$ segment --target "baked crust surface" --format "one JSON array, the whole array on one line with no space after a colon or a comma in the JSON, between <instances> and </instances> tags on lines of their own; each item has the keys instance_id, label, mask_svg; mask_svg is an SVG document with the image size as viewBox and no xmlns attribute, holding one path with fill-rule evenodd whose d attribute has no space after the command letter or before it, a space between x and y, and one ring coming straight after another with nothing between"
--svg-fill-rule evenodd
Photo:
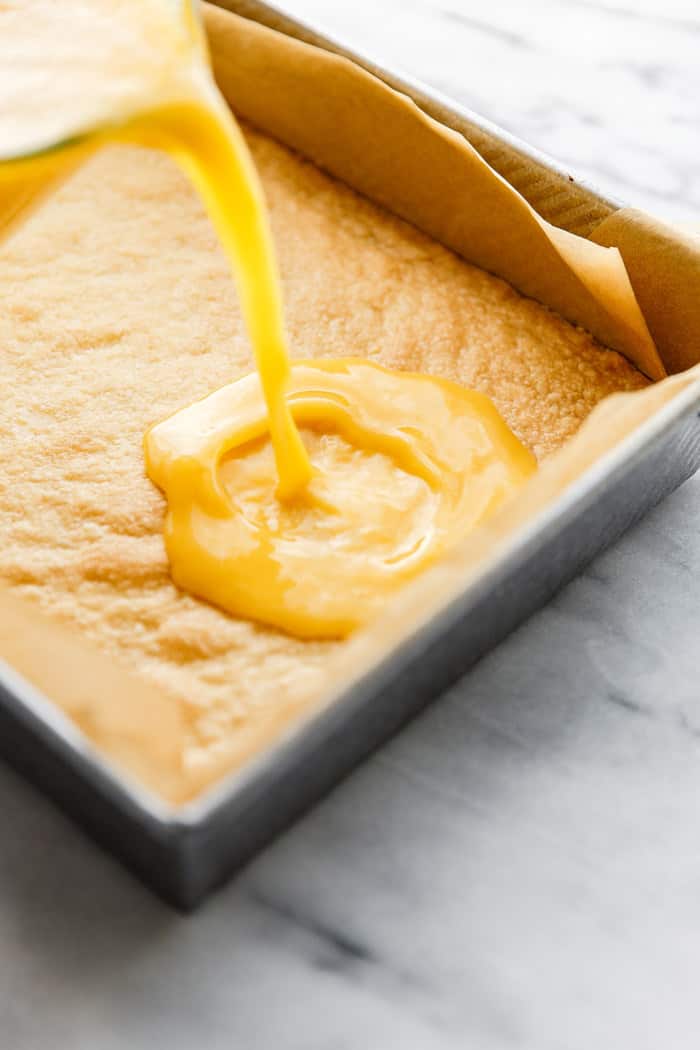
<instances>
[{"instance_id":1,"label":"baked crust surface","mask_svg":"<svg viewBox=\"0 0 700 1050\"><path fill-rule=\"evenodd\" d=\"M339 643L303 642L228 616L176 590L170 581L162 538L164 499L145 476L141 441L146 427L252 369L252 361L228 268L202 207L182 175L166 157L143 150L112 148L95 157L0 251L3 303L0 315L0 366L5 424L0 430L0 579L191 706L188 762L206 762L236 734L280 705L299 704L318 690L329 656ZM266 190L283 278L290 346L295 357L364 355L391 367L441 375L489 394L516 434L542 459L569 439L599 400L614 391L640 389L648 382L633 366L539 304L522 297L502 281L467 264L404 223L388 215L271 140L245 130Z\"/></svg>"}]
</instances>

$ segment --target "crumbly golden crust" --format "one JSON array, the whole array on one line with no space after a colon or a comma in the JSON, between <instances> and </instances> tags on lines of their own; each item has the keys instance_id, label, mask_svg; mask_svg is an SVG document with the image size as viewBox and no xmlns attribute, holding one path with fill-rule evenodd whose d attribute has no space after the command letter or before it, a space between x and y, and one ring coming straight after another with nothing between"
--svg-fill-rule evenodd
<instances>
[{"instance_id":1,"label":"crumbly golden crust","mask_svg":"<svg viewBox=\"0 0 700 1050\"><path fill-rule=\"evenodd\" d=\"M227 266L198 199L168 158L145 151L115 147L94 158L0 252L3 309L0 313L0 352L4 424L0 430L0 578L193 707L189 761L203 761L273 705L292 703L315 692L335 643L303 642L228 616L176 590L169 579L161 532L165 501L143 473L142 437L147 426L251 369L252 361ZM647 381L617 353L600 348L591 337L362 199L273 141L249 130L247 135L267 193L283 278L290 345L295 357L364 355L389 366L432 373L465 383L490 395L514 431L541 458L570 438L596 403L610 392L642 388Z\"/></svg>"}]
</instances>

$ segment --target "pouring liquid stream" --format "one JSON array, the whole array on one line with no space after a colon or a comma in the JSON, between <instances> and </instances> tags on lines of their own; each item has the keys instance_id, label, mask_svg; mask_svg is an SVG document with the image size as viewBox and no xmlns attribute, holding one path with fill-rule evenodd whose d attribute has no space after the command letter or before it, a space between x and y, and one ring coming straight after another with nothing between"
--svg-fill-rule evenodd
<instances>
[{"instance_id":1,"label":"pouring liquid stream","mask_svg":"<svg viewBox=\"0 0 700 1050\"><path fill-rule=\"evenodd\" d=\"M83 105L86 87L58 89L50 124L34 150L21 141L12 149L18 129L47 120L46 99L31 99L22 122L0 102L0 237L92 152L111 142L166 150L191 178L207 207L233 272L258 371L155 424L145 437L146 471L168 498L164 537L174 583L230 612L303 637L342 637L380 611L389 596L487 517L535 470L535 459L512 434L488 398L436 377L392 372L362 359L312 360L291 364L285 343L280 286L262 190L242 134L211 79L201 29L188 3L174 20L172 0L95 0L89 4L62 4L62 46L69 49L82 72L97 55L86 77L107 107L98 123L71 134L70 105ZM38 73L28 87L46 87L41 65L51 46L48 33L26 33L26 21L15 18L15 28ZM53 12L47 0L10 0L0 19L35 9L37 26ZM0 62L0 84L13 74Z\"/></svg>"}]
</instances>

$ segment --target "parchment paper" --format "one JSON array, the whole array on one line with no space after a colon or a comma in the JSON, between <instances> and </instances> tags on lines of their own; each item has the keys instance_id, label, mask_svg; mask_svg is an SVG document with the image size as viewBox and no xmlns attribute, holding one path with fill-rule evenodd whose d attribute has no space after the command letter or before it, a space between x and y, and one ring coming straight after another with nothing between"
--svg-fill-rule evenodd
<instances>
[{"instance_id":1,"label":"parchment paper","mask_svg":"<svg viewBox=\"0 0 700 1050\"><path fill-rule=\"evenodd\" d=\"M696 363L700 358L700 241L628 209L609 216L594 231L595 244L547 224L463 138L425 115L409 100L350 62L208 5L205 14L216 75L223 92L236 112L467 258L588 329L605 344L622 352L653 380ZM217 766L198 773L183 766L188 714L185 705L146 684L15 598L0 591L0 657L52 699L114 763L175 805L194 795L225 769L240 765L293 725L303 710L299 704L277 712L251 732L244 728ZM551 505L565 488L690 385L700 382L700 366L633 394L617 395L598 406L573 440L551 457L513 501L444 560L402 591L378 627L356 633L334 665L333 689L304 707L305 716L379 661L397 643L487 568L517 533Z\"/></svg>"},{"instance_id":2,"label":"parchment paper","mask_svg":"<svg viewBox=\"0 0 700 1050\"><path fill-rule=\"evenodd\" d=\"M667 225L635 209L626 208L616 212L599 224L592 234L595 241L604 245L616 245L620 250L648 325L668 372L675 373L691 367L700 360L700 241L698 234Z\"/></svg>"},{"instance_id":3,"label":"parchment paper","mask_svg":"<svg viewBox=\"0 0 700 1050\"><path fill-rule=\"evenodd\" d=\"M44 618L36 609L4 591L0 591L0 659L40 691L71 718L91 741L119 767L162 798L172 802L181 801L191 789L183 775L185 707L178 701L114 664L113 660L87 645L78 634Z\"/></svg>"},{"instance_id":4,"label":"parchment paper","mask_svg":"<svg viewBox=\"0 0 700 1050\"><path fill-rule=\"evenodd\" d=\"M621 351L652 379L659 379L666 374L638 305L619 252L558 229L538 217L528 203L499 176L461 136L422 113L415 104L351 62L210 5L204 7L216 82L235 111L355 188L411 222L470 261L506 279L523 293L551 306L568 319L585 327L606 345Z\"/></svg>"}]
</instances>

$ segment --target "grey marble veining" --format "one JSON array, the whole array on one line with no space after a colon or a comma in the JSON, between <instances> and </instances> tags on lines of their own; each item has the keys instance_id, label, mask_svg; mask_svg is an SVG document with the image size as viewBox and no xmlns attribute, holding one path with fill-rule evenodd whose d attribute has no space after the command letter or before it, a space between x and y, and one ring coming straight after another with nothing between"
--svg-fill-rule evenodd
<instances>
[{"instance_id":1,"label":"grey marble veining","mask_svg":"<svg viewBox=\"0 0 700 1050\"><path fill-rule=\"evenodd\" d=\"M192 918L172 915L12 774L0 766L0 1046L12 1050L145 1050L161 1045L177 1050L462 1050L696 1050L700 1036L696 1008L700 938L700 475L685 485L436 704ZM287 0L287 8L437 86L571 165L605 190L671 219L700 219L700 169L697 145L700 92L700 18L695 4L632 0L481 4L452 0Z\"/></svg>"},{"instance_id":2,"label":"grey marble veining","mask_svg":"<svg viewBox=\"0 0 700 1050\"><path fill-rule=\"evenodd\" d=\"M290 0L283 6L391 66L411 73L557 158L606 193L674 221L700 221L700 9L694 0L545 0L502 0L489 4L466 0L331 0Z\"/></svg>"}]
</instances>

